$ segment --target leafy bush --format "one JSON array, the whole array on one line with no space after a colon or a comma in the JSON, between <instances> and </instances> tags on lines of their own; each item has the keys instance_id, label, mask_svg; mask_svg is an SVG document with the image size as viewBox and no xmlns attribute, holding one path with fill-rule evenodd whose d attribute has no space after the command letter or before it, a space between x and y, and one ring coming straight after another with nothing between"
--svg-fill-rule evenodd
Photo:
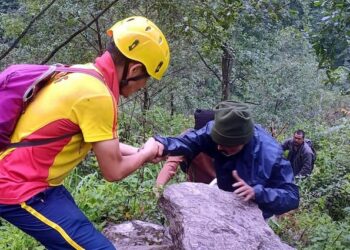
<instances>
[{"instance_id":1,"label":"leafy bush","mask_svg":"<svg viewBox=\"0 0 350 250\"><path fill-rule=\"evenodd\" d=\"M0 218L0 249L9 250L42 250L46 249L42 246L35 240L31 237L26 234L19 229L13 226L7 222Z\"/></svg>"},{"instance_id":2,"label":"leafy bush","mask_svg":"<svg viewBox=\"0 0 350 250\"><path fill-rule=\"evenodd\" d=\"M350 244L350 160L348 156L350 152L350 120L345 119L335 126L330 128L326 125L322 130L322 125L318 126L319 131L314 135L317 140L317 146L318 156L315 168L311 176L298 180L301 196L301 201L299 209L281 217L274 223L270 223L275 232L290 244L302 249L349 249Z\"/></svg>"},{"instance_id":3,"label":"leafy bush","mask_svg":"<svg viewBox=\"0 0 350 250\"><path fill-rule=\"evenodd\" d=\"M120 113L119 118L119 129L118 129L120 140L124 142L130 143L132 145L139 145L143 143L147 138L152 136L156 134L167 135L177 135L189 128L192 128L194 123L193 116L188 117L182 114L175 114L171 115L168 111L164 109L159 107L155 107L151 110L148 110L143 112L134 112L131 107L123 107Z\"/></svg>"}]
</instances>

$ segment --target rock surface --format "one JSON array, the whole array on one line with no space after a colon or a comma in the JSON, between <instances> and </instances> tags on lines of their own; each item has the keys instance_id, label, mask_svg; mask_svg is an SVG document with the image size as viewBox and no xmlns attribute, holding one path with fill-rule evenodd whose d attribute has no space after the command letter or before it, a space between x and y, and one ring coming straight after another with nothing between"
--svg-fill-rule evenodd
<instances>
[{"instance_id":1,"label":"rock surface","mask_svg":"<svg viewBox=\"0 0 350 250\"><path fill-rule=\"evenodd\" d=\"M163 226L141 221L135 220L133 221L125 222L121 224L110 224L104 229L102 233L111 241L118 250L172 250L172 242L167 230Z\"/></svg>"},{"instance_id":2,"label":"rock surface","mask_svg":"<svg viewBox=\"0 0 350 250\"><path fill-rule=\"evenodd\" d=\"M174 249L181 250L190 250L194 249L199 250L222 250L235 249L287 250L294 249L283 243L267 224L263 218L260 210L256 204L252 202L245 202L236 196L231 192L227 192L220 190L216 187L198 183L182 183L172 185L166 188L160 201L160 205L169 222L169 231L173 241Z\"/></svg>"}]
</instances>

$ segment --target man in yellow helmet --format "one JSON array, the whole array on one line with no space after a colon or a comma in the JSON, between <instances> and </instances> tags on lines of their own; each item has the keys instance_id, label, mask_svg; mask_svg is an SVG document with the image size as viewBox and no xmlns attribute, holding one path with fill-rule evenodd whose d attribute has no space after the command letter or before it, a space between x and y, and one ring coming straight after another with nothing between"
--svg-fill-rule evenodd
<instances>
[{"instance_id":1,"label":"man in yellow helmet","mask_svg":"<svg viewBox=\"0 0 350 250\"><path fill-rule=\"evenodd\" d=\"M169 65L170 55L168 44L163 34L155 24L143 17L131 17L117 23L107 31L112 40L104 54L96 59L94 63L72 66L91 70L98 73L99 77L79 72L66 74L59 73L47 83L20 118L11 139L11 143L17 143L21 146L0 152L0 216L41 242L48 249L114 249L113 245L100 233L94 227L76 205L72 197L62 184L64 179L92 148L104 178L109 181L118 181L129 175L157 155L157 144L153 138L149 139L141 149L136 148L119 142L116 134L117 114L117 106L119 95L126 97L144 87L150 76L160 80ZM48 139L47 143L41 144L31 143L43 139Z\"/></svg>"}]
</instances>

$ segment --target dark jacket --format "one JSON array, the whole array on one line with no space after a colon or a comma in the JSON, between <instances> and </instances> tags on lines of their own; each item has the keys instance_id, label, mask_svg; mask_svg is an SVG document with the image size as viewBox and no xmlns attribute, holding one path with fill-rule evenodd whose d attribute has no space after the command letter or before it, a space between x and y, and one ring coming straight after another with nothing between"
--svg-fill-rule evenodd
<instances>
[{"instance_id":1,"label":"dark jacket","mask_svg":"<svg viewBox=\"0 0 350 250\"><path fill-rule=\"evenodd\" d=\"M209 135L215 121L211 121L203 128L195 131L191 131L179 137L166 137L156 136L155 139L164 145L164 155L184 155L187 159L191 159L200 152L204 152L213 158L219 188L226 191L234 191L232 185L235 181L232 175L232 170L237 170L239 176L249 185L254 188L255 194L255 201L263 212L264 219L270 217L274 214L281 214L297 208L299 204L299 193L298 188L293 181L293 173L289 162L282 157L283 152L281 147L264 129L257 125L255 125L253 137L237 155L227 157L217 150L217 145Z\"/></svg>"},{"instance_id":2,"label":"dark jacket","mask_svg":"<svg viewBox=\"0 0 350 250\"><path fill-rule=\"evenodd\" d=\"M305 142L298 147L294 147L293 142L293 138L290 138L283 142L282 147L284 151L289 150L287 158L291 163L293 171L295 176L306 176L310 175L313 169L313 152L309 145Z\"/></svg>"}]
</instances>

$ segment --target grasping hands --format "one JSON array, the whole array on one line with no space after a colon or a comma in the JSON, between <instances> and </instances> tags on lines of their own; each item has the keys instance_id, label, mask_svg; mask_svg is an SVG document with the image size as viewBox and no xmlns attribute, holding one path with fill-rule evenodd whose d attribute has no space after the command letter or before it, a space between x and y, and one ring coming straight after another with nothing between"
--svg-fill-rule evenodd
<instances>
[{"instance_id":1,"label":"grasping hands","mask_svg":"<svg viewBox=\"0 0 350 250\"><path fill-rule=\"evenodd\" d=\"M158 151L156 156L149 162L153 163L157 163L165 159L166 158L161 155L163 155L164 145L157 141L156 142L158 147Z\"/></svg>"},{"instance_id":2,"label":"grasping hands","mask_svg":"<svg viewBox=\"0 0 350 250\"><path fill-rule=\"evenodd\" d=\"M235 169L232 173L233 177L238 181L232 185L233 187L238 188L233 192L236 194L240 197L244 198L244 201L254 200L255 198L255 192L253 188L247 184L244 180L240 178L236 170Z\"/></svg>"},{"instance_id":3,"label":"grasping hands","mask_svg":"<svg viewBox=\"0 0 350 250\"><path fill-rule=\"evenodd\" d=\"M141 151L147 156L147 160L145 161L149 162L156 163L162 160L162 156L164 148L164 146L153 138L149 138L144 145L140 148L139 147L139 151Z\"/></svg>"}]
</instances>

